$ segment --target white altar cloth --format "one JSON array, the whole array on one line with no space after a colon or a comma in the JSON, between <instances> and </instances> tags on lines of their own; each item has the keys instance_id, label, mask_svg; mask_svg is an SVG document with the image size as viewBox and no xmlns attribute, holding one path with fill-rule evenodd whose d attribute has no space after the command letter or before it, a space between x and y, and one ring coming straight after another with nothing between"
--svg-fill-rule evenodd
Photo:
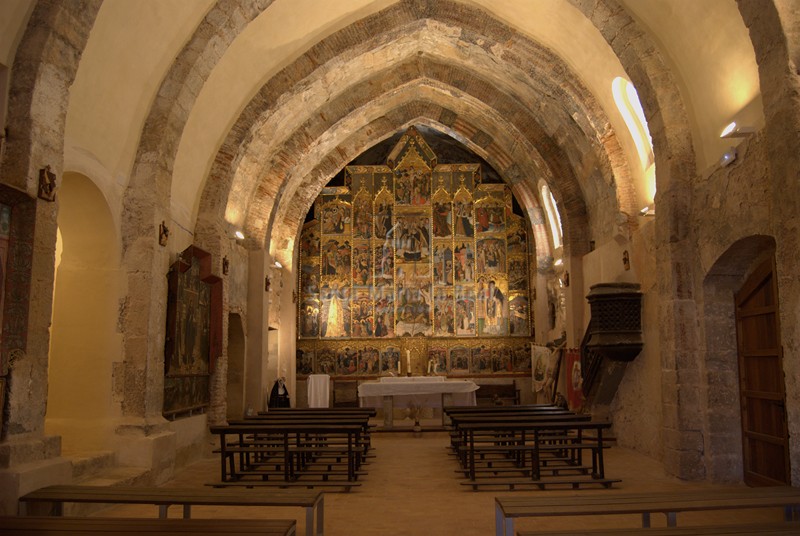
<instances>
[{"instance_id":1,"label":"white altar cloth","mask_svg":"<svg viewBox=\"0 0 800 536\"><path fill-rule=\"evenodd\" d=\"M308 404L309 408L329 408L330 375L326 374L312 374L308 376L307 383Z\"/></svg>"},{"instance_id":2,"label":"white altar cloth","mask_svg":"<svg viewBox=\"0 0 800 536\"><path fill-rule=\"evenodd\" d=\"M418 377L389 377L383 378L379 381L365 381L358 386L358 393L361 407L382 407L384 411L384 428L392 428L393 411L394 407L404 408L410 405L435 408L449 405L476 406L475 392L480 387L470 380L448 380L441 376L422 376ZM443 424L445 416L443 412Z\"/></svg>"},{"instance_id":3,"label":"white altar cloth","mask_svg":"<svg viewBox=\"0 0 800 536\"><path fill-rule=\"evenodd\" d=\"M377 381L366 381L361 383L358 388L358 394L360 398L391 396L397 396L440 395L444 393L463 394L472 395L472 404L462 404L466 405L474 405L475 391L479 388L474 382L467 380L447 380L443 377L387 377Z\"/></svg>"}]
</instances>

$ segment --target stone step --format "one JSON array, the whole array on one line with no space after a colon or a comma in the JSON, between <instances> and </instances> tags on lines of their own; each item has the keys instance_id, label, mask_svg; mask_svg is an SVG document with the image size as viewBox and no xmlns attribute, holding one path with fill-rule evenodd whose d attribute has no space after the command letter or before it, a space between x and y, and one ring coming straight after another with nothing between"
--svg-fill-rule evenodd
<instances>
[{"instance_id":1,"label":"stone step","mask_svg":"<svg viewBox=\"0 0 800 536\"><path fill-rule=\"evenodd\" d=\"M77 485L107 486L132 485L148 485L149 470L139 467L127 467L113 465L113 452L110 457L112 465L106 465L109 457L105 455L92 457L92 461L80 458L76 464L83 467L79 471L82 476L74 478L73 483ZM90 503L85 504L73 503L64 504L64 516L76 516L81 517L91 515L108 507L109 505ZM158 513L156 509L154 516ZM89 468L93 469L87 472Z\"/></svg>"},{"instance_id":2,"label":"stone step","mask_svg":"<svg viewBox=\"0 0 800 536\"><path fill-rule=\"evenodd\" d=\"M91 452L64 454L64 456L71 460L73 469L72 474L74 482L89 478L93 475L109 469L115 466L115 459L113 451L98 451Z\"/></svg>"}]
</instances>

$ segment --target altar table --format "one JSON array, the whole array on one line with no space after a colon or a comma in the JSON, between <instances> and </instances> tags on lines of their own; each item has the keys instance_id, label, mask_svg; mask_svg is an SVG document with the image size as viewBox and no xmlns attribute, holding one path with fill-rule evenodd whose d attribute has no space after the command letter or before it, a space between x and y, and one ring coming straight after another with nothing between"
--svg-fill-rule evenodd
<instances>
[{"instance_id":1,"label":"altar table","mask_svg":"<svg viewBox=\"0 0 800 536\"><path fill-rule=\"evenodd\" d=\"M384 413L384 429L391 429L393 425L393 411L395 403L402 406L411 404L424 407L465 406L476 406L475 392L480 387L473 382L468 380L446 379L442 376L413 376L409 377L385 377L377 381L367 381L360 384L357 388L361 407L378 407L382 405ZM442 416L443 425L446 423L447 416L443 411Z\"/></svg>"}]
</instances>

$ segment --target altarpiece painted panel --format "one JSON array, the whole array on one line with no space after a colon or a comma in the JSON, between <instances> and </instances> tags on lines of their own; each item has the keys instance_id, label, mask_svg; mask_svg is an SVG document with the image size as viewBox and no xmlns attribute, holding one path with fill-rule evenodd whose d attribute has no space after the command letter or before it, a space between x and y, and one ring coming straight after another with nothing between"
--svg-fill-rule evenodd
<instances>
[{"instance_id":1,"label":"altarpiece painted panel","mask_svg":"<svg viewBox=\"0 0 800 536\"><path fill-rule=\"evenodd\" d=\"M437 157L413 126L403 135L383 166L347 166L344 186L326 187L317 199L301 232L298 313L298 375L325 373L340 376L397 374L411 342L405 339L425 337L424 349L418 348L436 374L488 374L524 371L524 362L517 366L514 356L528 353L532 328L529 283L531 245L526 217L513 209L512 192L505 184L483 184L480 164L438 164ZM516 342L500 343L500 339L516 338Z\"/></svg>"}]
</instances>

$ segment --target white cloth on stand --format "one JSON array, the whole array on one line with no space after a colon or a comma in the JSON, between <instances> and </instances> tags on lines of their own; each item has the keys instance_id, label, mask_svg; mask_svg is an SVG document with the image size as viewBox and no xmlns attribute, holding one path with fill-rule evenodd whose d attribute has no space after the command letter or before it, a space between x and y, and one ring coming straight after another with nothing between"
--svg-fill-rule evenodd
<instances>
[{"instance_id":1,"label":"white cloth on stand","mask_svg":"<svg viewBox=\"0 0 800 536\"><path fill-rule=\"evenodd\" d=\"M308 404L309 408L325 408L329 407L330 384L330 376L327 374L313 374L308 376L307 381Z\"/></svg>"}]
</instances>

